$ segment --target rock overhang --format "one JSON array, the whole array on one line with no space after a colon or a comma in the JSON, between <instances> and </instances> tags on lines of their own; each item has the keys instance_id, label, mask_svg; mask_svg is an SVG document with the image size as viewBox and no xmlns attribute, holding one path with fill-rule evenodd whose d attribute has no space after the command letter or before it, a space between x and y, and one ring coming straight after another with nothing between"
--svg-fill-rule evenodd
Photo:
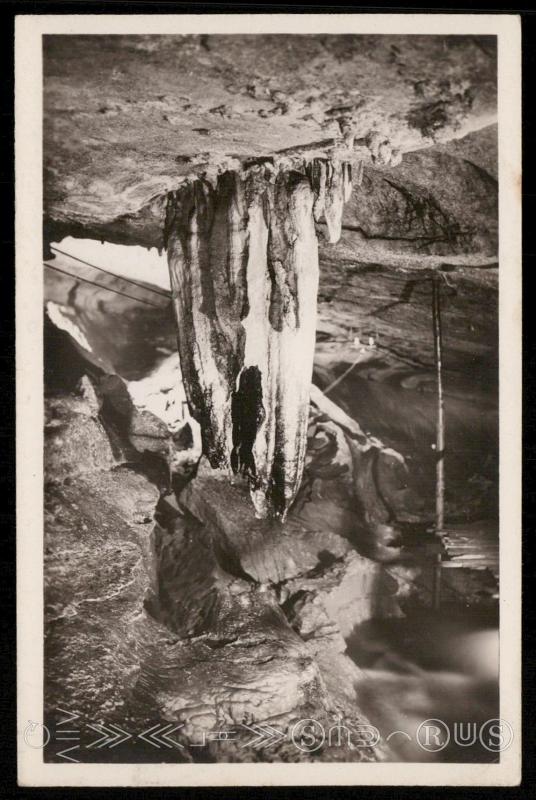
<instances>
[{"instance_id":1,"label":"rock overhang","mask_svg":"<svg viewBox=\"0 0 536 800\"><path fill-rule=\"evenodd\" d=\"M176 188L180 179L218 165L310 147L352 137L357 158L385 162L385 147L404 153L457 137L496 121L496 55L494 37L442 36L165 36L46 36L44 43L45 211L47 218L72 225L97 226L134 214L157 197Z\"/></svg>"}]
</instances>

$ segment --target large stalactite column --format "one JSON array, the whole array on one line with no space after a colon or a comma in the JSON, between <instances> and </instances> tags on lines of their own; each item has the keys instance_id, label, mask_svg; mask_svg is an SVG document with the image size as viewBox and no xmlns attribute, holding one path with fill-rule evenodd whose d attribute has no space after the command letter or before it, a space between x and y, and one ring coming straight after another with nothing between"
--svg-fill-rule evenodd
<instances>
[{"instance_id":1,"label":"large stalactite column","mask_svg":"<svg viewBox=\"0 0 536 800\"><path fill-rule=\"evenodd\" d=\"M318 249L314 221L325 215L331 242L339 239L343 204L351 186L349 165L316 160L300 168L277 169L267 164L251 168L243 173L226 172L218 176L215 185L202 177L187 183L169 196L166 224L166 243L178 332L178 343L183 377L191 412L201 425L204 452L213 468L223 468L247 478L257 516L285 517L299 487L304 467L310 391L315 342L318 277Z\"/></svg>"}]
</instances>

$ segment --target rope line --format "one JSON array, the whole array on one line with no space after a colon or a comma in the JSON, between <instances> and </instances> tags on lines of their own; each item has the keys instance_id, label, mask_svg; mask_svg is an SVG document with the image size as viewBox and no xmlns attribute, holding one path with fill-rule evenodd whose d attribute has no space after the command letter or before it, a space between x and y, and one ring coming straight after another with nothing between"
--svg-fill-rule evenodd
<instances>
[{"instance_id":1,"label":"rope line","mask_svg":"<svg viewBox=\"0 0 536 800\"><path fill-rule=\"evenodd\" d=\"M340 383L344 380L347 376L357 365L361 360L361 355L359 355L355 361L338 377L330 384L329 384L327 388L322 390L325 396L336 387Z\"/></svg>"},{"instance_id":2,"label":"rope line","mask_svg":"<svg viewBox=\"0 0 536 800\"><path fill-rule=\"evenodd\" d=\"M72 278L78 281L82 281L103 290L123 296L140 303L159 309L162 307L160 306L138 297L133 296L114 288L103 285L84 277L75 275L67 271L47 263L43 262L44 266L55 271Z\"/></svg>"},{"instance_id":3,"label":"rope line","mask_svg":"<svg viewBox=\"0 0 536 800\"><path fill-rule=\"evenodd\" d=\"M166 290L147 286L142 283L129 278L126 278L115 273L86 261L64 251L50 244L50 249L56 252L66 256L96 270L113 276L146 290L165 297L170 297L170 293Z\"/></svg>"}]
</instances>

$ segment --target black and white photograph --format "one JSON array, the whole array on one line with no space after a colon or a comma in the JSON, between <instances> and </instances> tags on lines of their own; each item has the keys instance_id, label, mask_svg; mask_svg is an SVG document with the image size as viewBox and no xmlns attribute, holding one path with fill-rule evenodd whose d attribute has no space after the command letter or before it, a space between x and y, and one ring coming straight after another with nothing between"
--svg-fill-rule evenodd
<instances>
[{"instance_id":1,"label":"black and white photograph","mask_svg":"<svg viewBox=\"0 0 536 800\"><path fill-rule=\"evenodd\" d=\"M514 16L267 16L116 17L17 18L17 280L20 380L19 599L24 615L20 644L19 762L25 785L198 785L285 783L371 783L420 783L515 783L519 778L519 412L520 298L519 21Z\"/></svg>"}]
</instances>

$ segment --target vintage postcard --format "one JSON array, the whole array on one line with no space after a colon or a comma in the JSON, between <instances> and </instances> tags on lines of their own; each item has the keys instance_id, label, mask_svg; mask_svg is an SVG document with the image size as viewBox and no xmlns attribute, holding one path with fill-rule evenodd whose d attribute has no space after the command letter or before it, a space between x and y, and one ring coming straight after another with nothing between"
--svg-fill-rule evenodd
<instances>
[{"instance_id":1,"label":"vintage postcard","mask_svg":"<svg viewBox=\"0 0 536 800\"><path fill-rule=\"evenodd\" d=\"M520 20L514 15L21 15L16 20L16 223L18 430L18 780L23 786L515 785L520 781L521 134Z\"/></svg>"}]
</instances>

